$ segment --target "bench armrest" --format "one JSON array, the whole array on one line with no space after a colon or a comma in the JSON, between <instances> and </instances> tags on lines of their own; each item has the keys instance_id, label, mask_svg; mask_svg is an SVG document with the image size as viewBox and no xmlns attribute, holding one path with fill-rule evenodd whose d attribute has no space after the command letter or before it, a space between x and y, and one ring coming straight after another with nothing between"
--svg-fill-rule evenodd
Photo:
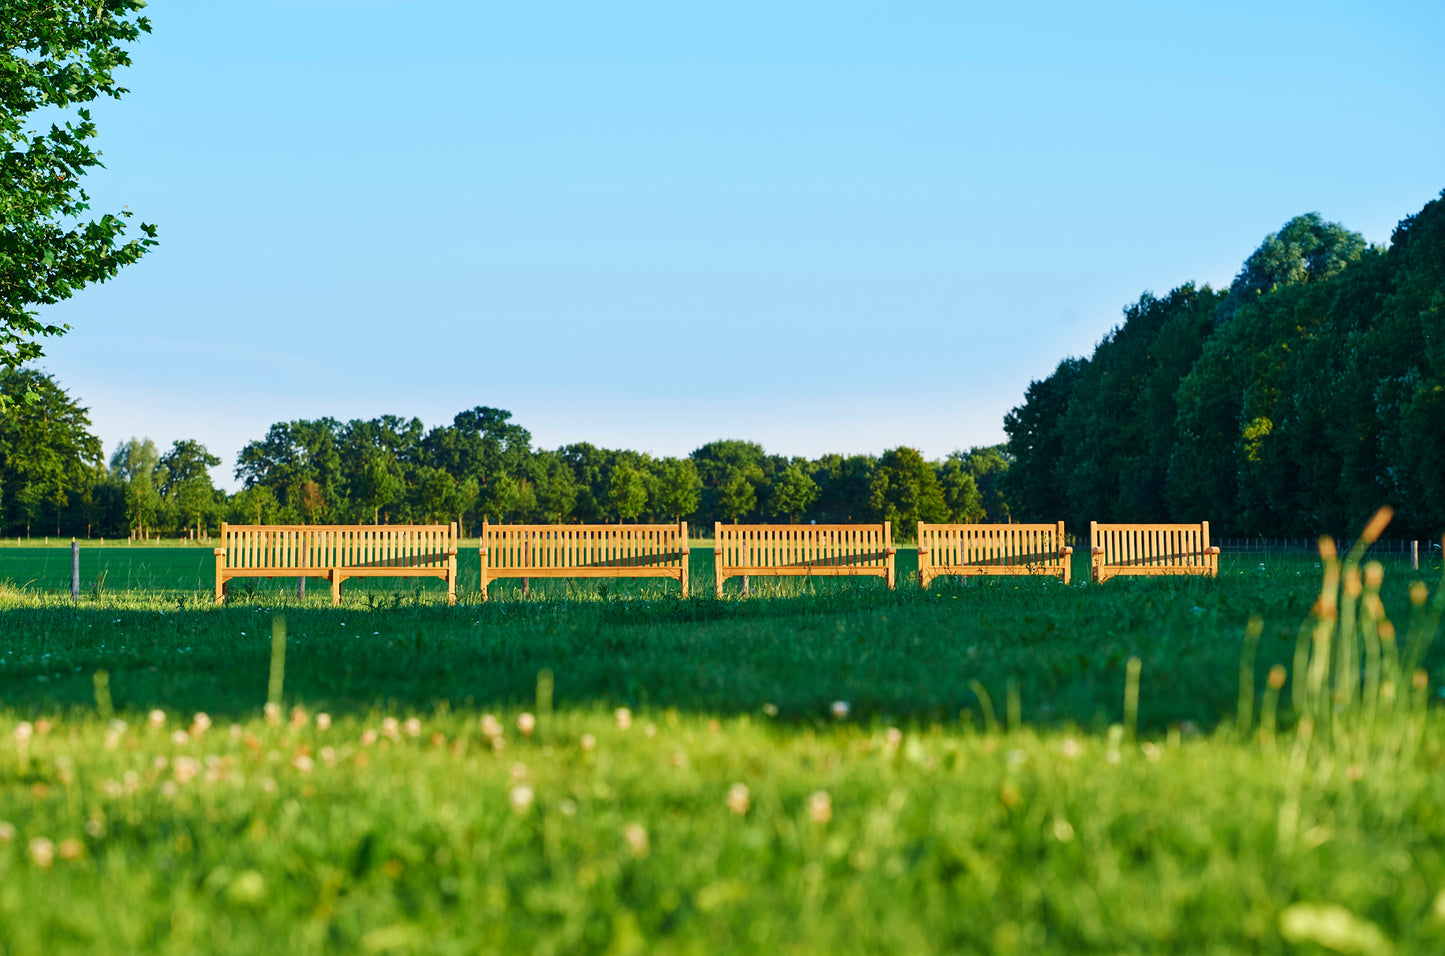
<instances>
[{"instance_id":1,"label":"bench armrest","mask_svg":"<svg viewBox=\"0 0 1445 956\"><path fill-rule=\"evenodd\" d=\"M225 556L227 552L225 548L218 548L220 547L212 549L215 556L220 557Z\"/></svg>"},{"instance_id":2,"label":"bench armrest","mask_svg":"<svg viewBox=\"0 0 1445 956\"><path fill-rule=\"evenodd\" d=\"M1103 548L1093 547L1095 548L1091 548L1091 554L1095 556L1102 556L1105 552Z\"/></svg>"},{"instance_id":3,"label":"bench armrest","mask_svg":"<svg viewBox=\"0 0 1445 956\"><path fill-rule=\"evenodd\" d=\"M1216 555L1220 554L1220 549L1216 546L1211 546L1206 548L1204 553L1207 555Z\"/></svg>"},{"instance_id":4,"label":"bench armrest","mask_svg":"<svg viewBox=\"0 0 1445 956\"><path fill-rule=\"evenodd\" d=\"M896 548L892 546L886 547L886 555L891 556L896 555Z\"/></svg>"},{"instance_id":5,"label":"bench armrest","mask_svg":"<svg viewBox=\"0 0 1445 956\"><path fill-rule=\"evenodd\" d=\"M714 548L714 555L723 555L723 549L721 548Z\"/></svg>"},{"instance_id":6,"label":"bench armrest","mask_svg":"<svg viewBox=\"0 0 1445 956\"><path fill-rule=\"evenodd\" d=\"M927 554L931 553L931 549L926 546L919 546L917 549L917 553L921 555Z\"/></svg>"},{"instance_id":7,"label":"bench armrest","mask_svg":"<svg viewBox=\"0 0 1445 956\"><path fill-rule=\"evenodd\" d=\"M1074 549L1070 546L1061 546L1059 550L1060 557L1064 557L1071 556Z\"/></svg>"}]
</instances>

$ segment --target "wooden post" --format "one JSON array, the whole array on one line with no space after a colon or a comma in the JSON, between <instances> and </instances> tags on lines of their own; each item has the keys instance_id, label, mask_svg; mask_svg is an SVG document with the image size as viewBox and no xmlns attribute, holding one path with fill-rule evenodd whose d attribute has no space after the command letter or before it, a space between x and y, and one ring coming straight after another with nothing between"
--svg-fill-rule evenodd
<instances>
[{"instance_id":1,"label":"wooden post","mask_svg":"<svg viewBox=\"0 0 1445 956\"><path fill-rule=\"evenodd\" d=\"M297 600L304 603L306 599L306 580L305 575L297 578Z\"/></svg>"},{"instance_id":2,"label":"wooden post","mask_svg":"<svg viewBox=\"0 0 1445 956\"><path fill-rule=\"evenodd\" d=\"M1414 539L1411 543L1411 562L1413 570L1419 570L1419 541Z\"/></svg>"},{"instance_id":3,"label":"wooden post","mask_svg":"<svg viewBox=\"0 0 1445 956\"><path fill-rule=\"evenodd\" d=\"M523 544L523 567L531 568L531 538L525 538ZM522 596L525 598L529 597L530 591L530 577L523 577L522 582Z\"/></svg>"},{"instance_id":4,"label":"wooden post","mask_svg":"<svg viewBox=\"0 0 1445 956\"><path fill-rule=\"evenodd\" d=\"M680 596L684 601L689 597L690 575L689 562L690 550L687 532L687 525L686 521L681 521L679 528L681 555L681 562L680 578L681 592Z\"/></svg>"},{"instance_id":5,"label":"wooden post","mask_svg":"<svg viewBox=\"0 0 1445 956\"><path fill-rule=\"evenodd\" d=\"M79 547L76 539L72 537L71 550L71 560L72 566L71 589L70 587L72 601L78 600L79 594Z\"/></svg>"}]
</instances>

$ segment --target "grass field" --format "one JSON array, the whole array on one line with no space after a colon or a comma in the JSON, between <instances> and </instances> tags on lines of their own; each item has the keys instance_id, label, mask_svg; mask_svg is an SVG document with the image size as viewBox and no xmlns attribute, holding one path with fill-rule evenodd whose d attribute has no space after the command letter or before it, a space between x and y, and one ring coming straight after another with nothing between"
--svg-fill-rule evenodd
<instances>
[{"instance_id":1,"label":"grass field","mask_svg":"<svg viewBox=\"0 0 1445 956\"><path fill-rule=\"evenodd\" d=\"M901 553L899 591L876 582L753 582L753 599L711 599L709 552L695 552L694 600L662 585L539 582L525 601L509 581L482 605L464 575L458 608L408 581L347 588L342 609L320 593L302 606L285 582L213 607L205 549L105 549L106 584L68 601L68 549L55 586L44 549L0 549L0 710L0 952L1281 952L1445 952L1445 719L1425 703L1445 675L1445 645L1430 645L1417 679L1407 658L1435 630L1442 592L1425 605L1408 569L1392 565L1380 586L1365 578L1358 629L1314 630L1322 569L1312 559L1226 560L1219 580L1116 581L1100 587L1014 579L911 587L911 553ZM1279 664L1308 676L1273 687L1269 672ZM1380 639L1382 614L1398 622L1399 641ZM284 660L272 635L275 617L285 618ZM1357 621L1347 597L1339 620Z\"/></svg>"}]
</instances>

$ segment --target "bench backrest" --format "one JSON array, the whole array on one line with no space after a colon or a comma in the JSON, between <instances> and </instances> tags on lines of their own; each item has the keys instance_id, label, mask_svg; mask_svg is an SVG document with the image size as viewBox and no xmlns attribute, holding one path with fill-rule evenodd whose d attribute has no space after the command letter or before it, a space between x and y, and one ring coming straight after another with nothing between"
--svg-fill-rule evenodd
<instances>
[{"instance_id":1,"label":"bench backrest","mask_svg":"<svg viewBox=\"0 0 1445 956\"><path fill-rule=\"evenodd\" d=\"M1217 567L1217 556L1209 554L1209 526L1207 521L1199 524L1105 524L1091 522L1091 552L1100 557L1105 567L1139 568L1204 568Z\"/></svg>"},{"instance_id":2,"label":"bench backrest","mask_svg":"<svg viewBox=\"0 0 1445 956\"><path fill-rule=\"evenodd\" d=\"M891 523L822 525L746 525L719 523L715 525L715 552L719 568L887 568L892 547Z\"/></svg>"},{"instance_id":3,"label":"bench backrest","mask_svg":"<svg viewBox=\"0 0 1445 956\"><path fill-rule=\"evenodd\" d=\"M222 523L221 537L228 569L350 568L447 568L457 540L457 525L255 525L234 525Z\"/></svg>"},{"instance_id":4,"label":"bench backrest","mask_svg":"<svg viewBox=\"0 0 1445 956\"><path fill-rule=\"evenodd\" d=\"M686 521L675 525L496 525L483 524L480 539L487 568L614 568L641 567L682 568L688 550Z\"/></svg>"},{"instance_id":5,"label":"bench backrest","mask_svg":"<svg viewBox=\"0 0 1445 956\"><path fill-rule=\"evenodd\" d=\"M1064 522L1053 524L932 524L919 522L918 541L921 565L926 557L928 564L934 566L983 566L1058 565L1061 560L1061 549L1065 547Z\"/></svg>"}]
</instances>

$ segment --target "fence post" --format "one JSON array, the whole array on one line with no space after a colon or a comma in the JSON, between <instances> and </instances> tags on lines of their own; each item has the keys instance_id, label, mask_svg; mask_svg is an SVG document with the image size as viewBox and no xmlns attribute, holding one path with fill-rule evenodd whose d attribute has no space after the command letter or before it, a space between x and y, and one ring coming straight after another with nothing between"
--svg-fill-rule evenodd
<instances>
[{"instance_id":1,"label":"fence post","mask_svg":"<svg viewBox=\"0 0 1445 956\"><path fill-rule=\"evenodd\" d=\"M72 537L71 550L71 568L72 572L70 589L72 601L78 600L79 592L79 547L76 539Z\"/></svg>"},{"instance_id":2,"label":"fence post","mask_svg":"<svg viewBox=\"0 0 1445 956\"><path fill-rule=\"evenodd\" d=\"M1411 543L1411 562L1413 570L1419 570L1419 541L1414 539Z\"/></svg>"}]
</instances>

